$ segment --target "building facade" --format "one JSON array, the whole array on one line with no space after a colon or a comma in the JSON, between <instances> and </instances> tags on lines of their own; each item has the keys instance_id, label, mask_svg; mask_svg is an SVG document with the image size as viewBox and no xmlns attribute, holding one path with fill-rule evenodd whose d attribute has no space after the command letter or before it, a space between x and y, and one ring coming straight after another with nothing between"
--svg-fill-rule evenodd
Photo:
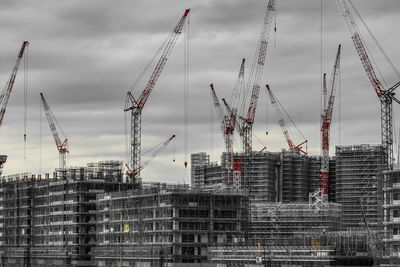
<instances>
[{"instance_id":1,"label":"building facade","mask_svg":"<svg viewBox=\"0 0 400 267\"><path fill-rule=\"evenodd\" d=\"M336 146L336 201L342 205L343 213L343 229L356 228L366 229L360 205L360 203L363 209L368 227L373 230L382 230L383 216L383 179L384 161L385 153L382 145L350 145L346 146Z\"/></svg>"}]
</instances>

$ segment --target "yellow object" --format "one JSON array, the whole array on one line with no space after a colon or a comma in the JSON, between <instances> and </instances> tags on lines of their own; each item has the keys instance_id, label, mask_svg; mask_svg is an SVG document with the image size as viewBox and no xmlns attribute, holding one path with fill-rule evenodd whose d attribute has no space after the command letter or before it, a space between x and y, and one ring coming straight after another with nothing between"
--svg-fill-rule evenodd
<instances>
[{"instance_id":1,"label":"yellow object","mask_svg":"<svg viewBox=\"0 0 400 267\"><path fill-rule=\"evenodd\" d=\"M124 232L129 232L129 225L125 224L124 227Z\"/></svg>"}]
</instances>

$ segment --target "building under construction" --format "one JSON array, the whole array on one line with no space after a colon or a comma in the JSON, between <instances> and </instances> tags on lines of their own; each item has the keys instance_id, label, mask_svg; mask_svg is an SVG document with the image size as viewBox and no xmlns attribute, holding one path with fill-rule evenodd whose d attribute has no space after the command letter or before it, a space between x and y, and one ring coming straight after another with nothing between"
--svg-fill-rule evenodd
<instances>
[{"instance_id":1,"label":"building under construction","mask_svg":"<svg viewBox=\"0 0 400 267\"><path fill-rule=\"evenodd\" d=\"M342 214L341 205L336 203L327 203L323 210L318 210L310 203L258 203L252 204L251 211L251 216L250 231L253 245L259 243L264 245L287 246L303 246L310 245L309 240L305 237L319 233L332 232L341 230L341 218Z\"/></svg>"},{"instance_id":2,"label":"building under construction","mask_svg":"<svg viewBox=\"0 0 400 267\"><path fill-rule=\"evenodd\" d=\"M382 230L383 216L383 173L384 168L385 152L382 145L350 145L346 146L336 146L336 201L342 205L343 211L343 229L352 228L365 228L364 221L360 205L365 213L365 219L370 229Z\"/></svg>"},{"instance_id":3,"label":"building under construction","mask_svg":"<svg viewBox=\"0 0 400 267\"><path fill-rule=\"evenodd\" d=\"M238 244L247 240L248 234L248 194L230 191L208 192L190 189L188 185L142 184L139 188L136 183L124 181L122 161L106 161L90 164L86 167L73 167L66 169L57 169L53 175L38 176L25 174L3 177L0 187L0 226L1 266L130 266L141 263L145 266L152 266L164 263L194 263L207 261L207 248L210 246Z\"/></svg>"},{"instance_id":4,"label":"building under construction","mask_svg":"<svg viewBox=\"0 0 400 267\"><path fill-rule=\"evenodd\" d=\"M221 263L222 259L211 255L220 248L229 247L233 251L259 245L267 250L276 250L276 264L281 261L277 258L293 259L292 264L302 264L300 258L315 259L321 263L357 260L368 266L379 245L370 247L371 240L379 240L379 233L374 225L380 218L379 205L368 206L382 190L378 187L363 184L366 180L376 181L382 166L382 147L378 145L338 146L335 160L337 165L331 164L336 172L336 200L342 200L349 190L346 185L350 186L355 195L359 194L366 217L364 223L360 207L352 216L358 216L357 226L350 230L343 225L350 216L345 217L345 202L340 203L328 202L319 210L310 198L304 201L314 187L320 158L301 155L294 152L283 151L279 153L266 152L254 153L248 166L241 166L250 176L248 183L250 191L226 189L221 186L190 187L186 185L140 184L124 180L122 161L105 161L78 168L57 169L51 178L26 174L2 179L0 191L1 196L1 256L3 266L127 266L140 263L144 266L156 266L163 264ZM196 179L199 169L205 170L212 165L205 153L198 161L208 164L193 168ZM372 193L367 203L362 197L363 193L356 184L364 185ZM220 171L213 181L225 181ZM304 247L302 254L295 257L293 253ZM396 251L395 242L390 241L393 245L390 251ZM351 183L346 180L351 173ZM371 226L368 232L365 225ZM320 255L318 250L326 251ZM279 252L281 248L287 252Z\"/></svg>"},{"instance_id":5,"label":"building under construction","mask_svg":"<svg viewBox=\"0 0 400 267\"><path fill-rule=\"evenodd\" d=\"M242 173L242 186L246 184L252 200L259 203L270 202L280 202L284 203L303 202L308 202L310 193L312 193L320 187L320 174L321 159L317 156L311 156L300 154L299 152L282 150L281 152L255 152L248 156L242 153L235 154L236 159L249 157L249 160L243 160L241 165ZM225 183L225 166L223 165L226 152L221 157L221 166L214 162L210 162L209 156L204 152L191 154L193 160L191 172L192 186L199 188L214 188L223 187ZM335 201L336 184L335 171L335 158L330 159L330 170L329 201Z\"/></svg>"},{"instance_id":6,"label":"building under construction","mask_svg":"<svg viewBox=\"0 0 400 267\"><path fill-rule=\"evenodd\" d=\"M1 260L2 266L90 266L92 261L90 251L96 243L95 229L96 225L95 203L97 194L105 192L133 189L133 184L127 183L122 183L122 161L106 161L94 164L90 164L86 167L73 167L55 172L51 178L48 174L44 177L26 174L3 178L0 185L0 203L2 215L0 219L1 253Z\"/></svg>"},{"instance_id":7,"label":"building under construction","mask_svg":"<svg viewBox=\"0 0 400 267\"><path fill-rule=\"evenodd\" d=\"M140 192L124 191L126 192L105 193L98 196L96 204L97 208L96 235L97 243L92 255L97 266L139 266L136 264L148 264L145 266L161 266L165 263L200 263L208 261L207 248L213 246L229 246L245 242L248 224L247 218L248 206L248 199L247 194L229 191L207 192L190 189L186 186L170 186L163 184L152 184Z\"/></svg>"}]
</instances>

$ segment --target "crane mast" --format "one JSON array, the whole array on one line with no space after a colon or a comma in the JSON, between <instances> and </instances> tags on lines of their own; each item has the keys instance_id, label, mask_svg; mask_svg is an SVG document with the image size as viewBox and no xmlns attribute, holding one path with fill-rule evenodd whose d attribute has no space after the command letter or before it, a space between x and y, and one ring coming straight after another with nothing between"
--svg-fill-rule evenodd
<instances>
[{"instance_id":1,"label":"crane mast","mask_svg":"<svg viewBox=\"0 0 400 267\"><path fill-rule=\"evenodd\" d=\"M340 69L340 65L341 45L339 45L330 81L329 88L330 90L328 99L326 80L326 74L324 74L323 79L323 108L321 116L321 154L322 152L320 175L320 185L321 199L326 200L328 195L329 183L329 155L330 127L332 119L334 102L335 98L335 94L338 83Z\"/></svg>"},{"instance_id":2,"label":"crane mast","mask_svg":"<svg viewBox=\"0 0 400 267\"><path fill-rule=\"evenodd\" d=\"M289 150L302 152L303 154L307 154L307 145L308 140L306 140L297 145L294 144L290 136L284 120L283 115L278 105L277 99L276 98L272 92L269 85L267 83L266 88L270 98L271 103L279 117L279 121L278 122L281 128L283 134L290 149ZM304 148L302 146L305 144L306 145L306 149L302 149Z\"/></svg>"},{"instance_id":3,"label":"crane mast","mask_svg":"<svg viewBox=\"0 0 400 267\"><path fill-rule=\"evenodd\" d=\"M399 104L400 102L398 99L394 97L394 91L400 84L400 82L396 84L388 89L385 89L377 77L373 66L360 34L356 26L356 23L351 13L346 0L337 0L338 7L344 19L351 36L352 41L355 47L365 71L371 83L373 88L381 103L381 140L386 154L385 157L385 167L389 169L393 169L393 130L392 103L394 99Z\"/></svg>"},{"instance_id":4,"label":"crane mast","mask_svg":"<svg viewBox=\"0 0 400 267\"><path fill-rule=\"evenodd\" d=\"M254 81L252 90L251 95L250 104L247 112L247 116L244 118L242 127L243 131L243 147L246 154L251 153L252 149L252 128L254 121L255 115L258 99L261 83L262 76L265 63L266 54L267 50L270 31L272 27L272 20L274 15L275 9L275 0L269 0L260 37L260 42L257 48L258 52L257 61L255 68L254 77Z\"/></svg>"},{"instance_id":5,"label":"crane mast","mask_svg":"<svg viewBox=\"0 0 400 267\"><path fill-rule=\"evenodd\" d=\"M0 102L1 106L0 113L0 127L1 127L4 117L6 109L15 80L22 57L24 53L25 49L29 44L29 42L25 40L22 44L22 45L18 54L17 59L7 83L6 84L2 94L0 96Z\"/></svg>"},{"instance_id":6,"label":"crane mast","mask_svg":"<svg viewBox=\"0 0 400 267\"><path fill-rule=\"evenodd\" d=\"M131 93L132 92L128 92L124 110L125 112L130 111L131 115L130 140L130 165L133 170L137 170L141 165L141 116L142 110L150 95L171 53L182 31L186 18L189 13L190 9L186 9L183 16L181 18L178 23L174 28L164 48L161 56L145 88L137 100ZM139 181L136 179L132 179L136 182ZM135 176L134 178L139 178Z\"/></svg>"},{"instance_id":7,"label":"crane mast","mask_svg":"<svg viewBox=\"0 0 400 267\"><path fill-rule=\"evenodd\" d=\"M65 168L66 170L66 153L69 153L68 143L68 139L67 138L62 142L59 136L56 126L55 121L56 121L55 117L50 108L43 94L44 93L40 93L41 99L48 123L59 153L59 168L64 170Z\"/></svg>"}]
</instances>

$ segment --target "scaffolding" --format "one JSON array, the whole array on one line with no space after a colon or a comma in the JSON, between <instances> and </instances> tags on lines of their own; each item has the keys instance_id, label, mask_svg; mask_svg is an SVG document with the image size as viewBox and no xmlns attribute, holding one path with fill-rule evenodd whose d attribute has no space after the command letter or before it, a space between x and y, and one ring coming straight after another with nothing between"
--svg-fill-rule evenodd
<instances>
[{"instance_id":1,"label":"scaffolding","mask_svg":"<svg viewBox=\"0 0 400 267\"><path fill-rule=\"evenodd\" d=\"M200 179L195 179L196 176L195 171L196 169L203 170L205 169L201 167L208 166L210 163L210 156L205 153L207 152L201 152L197 153L191 154L191 186L194 187L201 187L202 184L204 184L204 173L201 174L203 175L199 175Z\"/></svg>"},{"instance_id":2,"label":"scaffolding","mask_svg":"<svg viewBox=\"0 0 400 267\"><path fill-rule=\"evenodd\" d=\"M315 156L303 155L298 152L282 150L281 152L275 153L266 151L262 152L253 152L250 156L242 153L235 153L235 158L243 158L240 168L247 171L248 180L244 181L244 176L242 172L242 189L248 191L252 201L257 203L274 202L279 202L290 203L295 202L299 203L308 201L309 194L319 189L320 185L320 172L321 160L319 156ZM215 189L224 187L224 166L213 162L209 163L209 155L202 152L192 154L192 186L200 188ZM335 159L330 159L330 168L329 201L333 201L336 199L335 190L336 181L335 176ZM221 162L225 162L225 152L221 156ZM247 156L251 159L245 160Z\"/></svg>"},{"instance_id":3,"label":"scaffolding","mask_svg":"<svg viewBox=\"0 0 400 267\"><path fill-rule=\"evenodd\" d=\"M285 203L296 202L306 202L308 198L309 177L308 174L308 155L303 155L296 151L285 151L284 149L280 155L280 178L282 181L281 193L279 194L281 197L280 201Z\"/></svg>"},{"instance_id":4,"label":"scaffolding","mask_svg":"<svg viewBox=\"0 0 400 267\"><path fill-rule=\"evenodd\" d=\"M343 210L343 225L344 229L349 228L358 228L365 229L362 213L358 203L359 200L365 213L366 220L370 229L378 230L382 230L383 216L383 194L382 187L385 152L382 145L351 145L347 146L336 146L336 199L338 203L342 204Z\"/></svg>"},{"instance_id":5,"label":"scaffolding","mask_svg":"<svg viewBox=\"0 0 400 267\"><path fill-rule=\"evenodd\" d=\"M137 266L133 264L146 264L153 266L158 266L164 263L194 263L207 261L207 247L214 245L230 245L234 243L245 242L243 235L248 224L246 220L247 204L248 198L246 194L230 191L208 192L197 189L190 189L185 185L149 184L143 186L142 192L119 192L99 195L96 202L97 210L97 229L96 236L97 244L93 255L97 266Z\"/></svg>"},{"instance_id":6,"label":"scaffolding","mask_svg":"<svg viewBox=\"0 0 400 267\"><path fill-rule=\"evenodd\" d=\"M313 233L324 233L330 231L337 231L341 230L341 205L336 203L328 203L324 210L318 212L308 203L268 203L258 204L252 203L251 214L251 221L250 230L253 244L264 244L280 246L303 246L311 244L304 237Z\"/></svg>"},{"instance_id":7,"label":"scaffolding","mask_svg":"<svg viewBox=\"0 0 400 267\"><path fill-rule=\"evenodd\" d=\"M248 246L238 245L221 247L221 246L209 248L210 262L213 263L226 264L224 266L258 266L263 263L266 266L303 266L310 267L341 266L377 266L377 257L370 252L367 234L366 230L358 230L350 229L346 231L317 231L305 233L300 233L296 238L303 239L302 244L294 245L275 245L271 243L259 243L253 246ZM376 237L378 233L372 230L372 235Z\"/></svg>"}]
</instances>

